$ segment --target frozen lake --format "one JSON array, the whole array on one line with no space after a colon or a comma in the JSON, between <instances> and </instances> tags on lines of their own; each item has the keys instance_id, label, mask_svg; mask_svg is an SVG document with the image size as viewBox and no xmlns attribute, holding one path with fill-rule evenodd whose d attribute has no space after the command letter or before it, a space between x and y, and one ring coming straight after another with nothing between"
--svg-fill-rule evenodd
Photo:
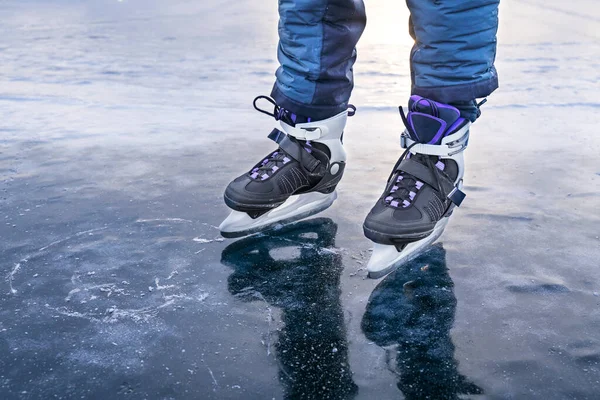
<instances>
[{"instance_id":1,"label":"frozen lake","mask_svg":"<svg viewBox=\"0 0 600 400\"><path fill-rule=\"evenodd\" d=\"M403 1L368 1L369 24L359 47L354 103L359 109L344 135L350 158L336 204L325 213L272 235L223 241L215 227L229 213L221 198L225 185L273 148L267 138L273 122L252 110L252 98L270 92L275 66L277 9L275 1L223 0L25 1L7 0L0 3L0 351L0 399L323 399L458 399L600 399L600 7L596 0L502 0L498 60L501 88L483 108L483 117L474 125L467 154L466 199L438 244L422 257L382 280L365 279L370 245L360 226L401 151L397 141L402 128L396 109L409 95L407 11Z\"/></svg>"}]
</instances>

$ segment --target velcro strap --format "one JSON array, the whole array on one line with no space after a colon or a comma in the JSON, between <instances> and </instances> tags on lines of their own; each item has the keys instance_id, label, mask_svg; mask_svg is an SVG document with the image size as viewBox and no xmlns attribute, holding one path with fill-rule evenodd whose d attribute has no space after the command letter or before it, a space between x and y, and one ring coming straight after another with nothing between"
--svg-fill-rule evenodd
<instances>
[{"instance_id":1,"label":"velcro strap","mask_svg":"<svg viewBox=\"0 0 600 400\"><path fill-rule=\"evenodd\" d=\"M466 196L466 194L456 187L455 187L450 194L447 195L448 200L449 199L458 207L460 206Z\"/></svg>"},{"instance_id":2,"label":"velcro strap","mask_svg":"<svg viewBox=\"0 0 600 400\"><path fill-rule=\"evenodd\" d=\"M436 178L433 171L424 165L410 158L409 159L405 159L399 164L398 170L400 170L414 176L417 179L426 183L437 190L438 186ZM444 175L440 173L438 176L440 185L443 191L442 196L445 197L449 195L455 188L454 184Z\"/></svg>"},{"instance_id":3,"label":"velcro strap","mask_svg":"<svg viewBox=\"0 0 600 400\"><path fill-rule=\"evenodd\" d=\"M302 164L308 171L313 172L317 169L321 162L304 149L298 142L292 139L284 133L276 129L274 129L269 135L268 137L278 143L280 148L284 151L291 157Z\"/></svg>"},{"instance_id":4,"label":"velcro strap","mask_svg":"<svg viewBox=\"0 0 600 400\"><path fill-rule=\"evenodd\" d=\"M279 130L275 128L268 136L268 138L279 144L283 139L286 135L286 134Z\"/></svg>"}]
</instances>

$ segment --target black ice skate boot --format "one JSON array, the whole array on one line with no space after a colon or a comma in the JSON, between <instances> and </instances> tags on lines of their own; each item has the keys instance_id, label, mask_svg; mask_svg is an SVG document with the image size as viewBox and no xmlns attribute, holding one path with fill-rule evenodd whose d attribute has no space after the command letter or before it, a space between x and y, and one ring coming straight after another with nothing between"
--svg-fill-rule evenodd
<instances>
[{"instance_id":1,"label":"black ice skate boot","mask_svg":"<svg viewBox=\"0 0 600 400\"><path fill-rule=\"evenodd\" d=\"M458 108L413 95L409 101L409 112L406 116L401 106L400 110L406 129L401 137L401 146L406 149L394 167L388 180L385 190L365 220L363 227L365 236L374 242L375 246L367 268L370 277L377 278L385 275L402 264L416 257L440 236L445 228L454 207L460 205L465 196L461 190L464 171L464 159L463 154L468 142L470 122L461 117Z\"/></svg>"},{"instance_id":2,"label":"black ice skate boot","mask_svg":"<svg viewBox=\"0 0 600 400\"><path fill-rule=\"evenodd\" d=\"M225 204L233 210L219 227L222 236L230 238L248 235L302 219L327 209L337 198L336 187L343 175L346 158L346 154L342 144L342 137L347 117L354 115L355 109L352 105L348 110L325 120L313 121L309 117L299 116L279 107L271 98L260 96L254 100L254 105L257 110L273 117L280 122L282 130L274 129L268 137L280 145L278 149L265 157L248 172L235 179L227 187L224 196ZM257 107L257 101L263 99L269 101L274 107L273 114Z\"/></svg>"}]
</instances>

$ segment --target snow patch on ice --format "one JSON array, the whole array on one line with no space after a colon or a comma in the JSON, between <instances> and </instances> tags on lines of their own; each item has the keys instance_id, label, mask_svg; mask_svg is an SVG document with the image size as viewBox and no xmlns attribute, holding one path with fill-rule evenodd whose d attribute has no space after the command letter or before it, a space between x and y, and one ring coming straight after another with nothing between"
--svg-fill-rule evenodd
<instances>
[{"instance_id":1,"label":"snow patch on ice","mask_svg":"<svg viewBox=\"0 0 600 400\"><path fill-rule=\"evenodd\" d=\"M16 294L18 290L14 289L13 284L14 276L20 271L21 267L21 263L16 263L14 267L11 271L7 276L6 278L9 284L10 292L12 294Z\"/></svg>"},{"instance_id":2,"label":"snow patch on ice","mask_svg":"<svg viewBox=\"0 0 600 400\"><path fill-rule=\"evenodd\" d=\"M166 280L170 280L175 276L179 274L180 273L176 270L175 270L173 271L172 271L166 279Z\"/></svg>"},{"instance_id":3,"label":"snow patch on ice","mask_svg":"<svg viewBox=\"0 0 600 400\"><path fill-rule=\"evenodd\" d=\"M159 218L155 219L139 219L134 222L138 223L142 223L161 222L171 222L188 223L192 223L192 221L190 220L179 218Z\"/></svg>"},{"instance_id":4,"label":"snow patch on ice","mask_svg":"<svg viewBox=\"0 0 600 400\"><path fill-rule=\"evenodd\" d=\"M202 225L207 226L214 229L219 230L219 227L206 223L202 223Z\"/></svg>"},{"instance_id":5,"label":"snow patch on ice","mask_svg":"<svg viewBox=\"0 0 600 400\"><path fill-rule=\"evenodd\" d=\"M159 278L155 278L154 283L155 281L156 290L166 290L174 288L178 287L175 285L160 285L159 282Z\"/></svg>"},{"instance_id":6,"label":"snow patch on ice","mask_svg":"<svg viewBox=\"0 0 600 400\"><path fill-rule=\"evenodd\" d=\"M214 242L222 242L225 240L224 238L219 236L213 239L209 239L198 237L193 238L192 240L197 243L206 244Z\"/></svg>"}]
</instances>

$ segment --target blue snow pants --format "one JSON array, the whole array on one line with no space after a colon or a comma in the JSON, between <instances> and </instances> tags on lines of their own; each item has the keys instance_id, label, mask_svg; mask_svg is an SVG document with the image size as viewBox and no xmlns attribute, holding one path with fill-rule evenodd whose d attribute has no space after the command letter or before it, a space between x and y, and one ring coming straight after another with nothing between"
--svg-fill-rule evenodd
<instances>
[{"instance_id":1,"label":"blue snow pants","mask_svg":"<svg viewBox=\"0 0 600 400\"><path fill-rule=\"evenodd\" d=\"M317 119L328 118L346 109L353 87L353 65L357 56L355 47L366 25L365 7L362 0L279 0L279 37L278 58L280 66L276 73L276 81L271 95L280 106L297 114ZM472 121L479 116L473 100L490 95L498 86L498 77L494 66L499 0L406 0L410 11L409 32L415 41L410 57L412 84L412 93L440 102L458 106Z\"/></svg>"}]
</instances>

